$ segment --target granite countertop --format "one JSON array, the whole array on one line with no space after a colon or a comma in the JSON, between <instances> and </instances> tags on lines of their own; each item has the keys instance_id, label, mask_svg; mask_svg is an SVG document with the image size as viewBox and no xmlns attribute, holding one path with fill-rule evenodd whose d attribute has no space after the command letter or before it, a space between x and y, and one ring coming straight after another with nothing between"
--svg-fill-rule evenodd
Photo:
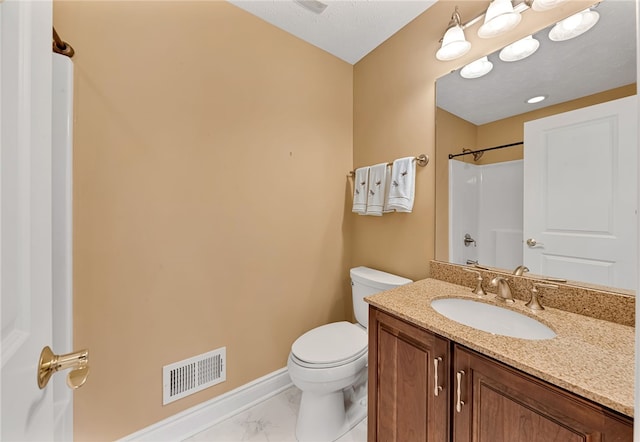
<instances>
[{"instance_id":1,"label":"granite countertop","mask_svg":"<svg viewBox=\"0 0 640 442\"><path fill-rule=\"evenodd\" d=\"M594 401L633 418L634 408L634 364L635 328L547 307L543 311L534 313L519 300L512 304L496 303L492 294L480 298L473 294L469 288L434 279L426 279L364 298L369 304L435 333L567 390ZM528 340L496 335L463 325L447 318L435 311L430 305L431 300L448 297L469 298L512 309L538 320L553 329L557 334L556 338L545 340Z\"/></svg>"}]
</instances>

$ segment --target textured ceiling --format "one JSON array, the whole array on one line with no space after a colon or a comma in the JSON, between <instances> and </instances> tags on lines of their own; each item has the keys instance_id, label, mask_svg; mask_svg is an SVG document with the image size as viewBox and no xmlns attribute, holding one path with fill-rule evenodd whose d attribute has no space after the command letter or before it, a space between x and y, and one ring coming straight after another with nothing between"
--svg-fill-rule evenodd
<instances>
[{"instance_id":1,"label":"textured ceiling","mask_svg":"<svg viewBox=\"0 0 640 442\"><path fill-rule=\"evenodd\" d=\"M311 12L292 0L227 0L231 3L279 28L284 30L332 54L349 63L354 64L436 2L434 0L414 0L410 1L398 0L321 0L329 6L320 14Z\"/></svg>"}]
</instances>

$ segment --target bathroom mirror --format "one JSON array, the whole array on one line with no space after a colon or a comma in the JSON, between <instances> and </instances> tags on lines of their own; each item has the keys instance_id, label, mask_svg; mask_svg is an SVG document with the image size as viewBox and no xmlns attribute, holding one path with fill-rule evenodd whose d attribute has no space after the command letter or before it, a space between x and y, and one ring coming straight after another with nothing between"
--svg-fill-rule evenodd
<instances>
[{"instance_id":1,"label":"bathroom mirror","mask_svg":"<svg viewBox=\"0 0 640 442\"><path fill-rule=\"evenodd\" d=\"M523 142L524 138L524 122L530 121L636 94L636 42L635 2L631 0L604 1L592 8L599 16L598 23L584 34L566 41L553 41L548 37L552 26L533 35L539 42L539 49L532 55L520 61L506 62L499 59L499 52L487 55L494 68L481 78L464 79L457 70L436 81L436 214L436 259L460 264L473 263L512 271L518 264L528 265L522 253L499 253L504 244L517 242L522 251L526 246L522 230L522 217L523 185L521 179L524 150L522 144L484 152L481 156L470 154L449 159L450 155L460 154L465 149L475 150ZM629 290L636 290L635 283L607 284L591 279L589 273L581 279L569 270L566 275L556 271L548 276ZM458 211L452 218L468 225L450 227L450 197L460 197L472 213L461 217ZM510 226L495 226L498 210L506 205L520 211ZM492 231L493 237L484 236L482 244L468 221L476 219L480 207L489 214L480 221L486 231ZM475 166L502 171L489 180L473 170ZM480 196L470 191L469 183L487 182L487 192ZM527 104L526 99L540 95L546 96L545 100L536 104ZM490 253L480 254L476 250L492 242ZM457 166L462 172L451 172L458 177L450 180L449 172ZM633 189L616 190L616 192L636 192L637 186ZM637 244L637 240L632 238L627 244ZM450 232L458 234L450 239ZM516 185L511 179L521 180Z\"/></svg>"}]
</instances>

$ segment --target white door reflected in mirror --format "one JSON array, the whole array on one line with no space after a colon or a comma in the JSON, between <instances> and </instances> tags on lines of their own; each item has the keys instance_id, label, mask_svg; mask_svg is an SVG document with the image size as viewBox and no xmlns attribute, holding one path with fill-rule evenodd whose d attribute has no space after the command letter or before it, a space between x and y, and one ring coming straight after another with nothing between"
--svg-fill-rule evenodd
<instances>
[{"instance_id":1,"label":"white door reflected in mirror","mask_svg":"<svg viewBox=\"0 0 640 442\"><path fill-rule=\"evenodd\" d=\"M525 123L524 200L524 238L529 238L523 246L524 263L535 273L619 288L633 289L637 281L636 253L637 249L637 96L632 96Z\"/></svg>"}]
</instances>

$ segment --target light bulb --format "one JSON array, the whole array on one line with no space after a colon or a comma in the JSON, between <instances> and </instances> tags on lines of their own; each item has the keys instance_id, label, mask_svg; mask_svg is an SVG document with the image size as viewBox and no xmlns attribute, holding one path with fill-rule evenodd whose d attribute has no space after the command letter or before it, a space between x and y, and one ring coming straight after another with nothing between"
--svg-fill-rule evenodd
<instances>
[{"instance_id":1,"label":"light bulb","mask_svg":"<svg viewBox=\"0 0 640 442\"><path fill-rule=\"evenodd\" d=\"M481 38L489 38L497 36L506 32L514 28L520 23L521 19L520 13L514 11L514 10L511 0L493 0L486 11L484 23L478 30L478 36Z\"/></svg>"},{"instance_id":2,"label":"light bulb","mask_svg":"<svg viewBox=\"0 0 640 442\"><path fill-rule=\"evenodd\" d=\"M593 27L599 21L599 14L595 11L587 9L558 22L549 33L550 40L555 41L564 41L578 36L584 33Z\"/></svg>"},{"instance_id":3,"label":"light bulb","mask_svg":"<svg viewBox=\"0 0 640 442\"><path fill-rule=\"evenodd\" d=\"M500 51L499 57L502 61L511 62L521 60L535 53L539 47L540 43L530 35L507 46Z\"/></svg>"},{"instance_id":4,"label":"light bulb","mask_svg":"<svg viewBox=\"0 0 640 442\"><path fill-rule=\"evenodd\" d=\"M464 33L460 25L456 25L446 30L441 47L437 52L435 57L439 60L444 61L452 60L461 57L469 51L471 47L471 43L466 40Z\"/></svg>"},{"instance_id":5,"label":"light bulb","mask_svg":"<svg viewBox=\"0 0 640 442\"><path fill-rule=\"evenodd\" d=\"M470 79L482 77L491 71L494 65L488 60L487 56L485 56L465 66L461 69L460 74L463 78Z\"/></svg>"},{"instance_id":6,"label":"light bulb","mask_svg":"<svg viewBox=\"0 0 640 442\"><path fill-rule=\"evenodd\" d=\"M560 4L568 0L534 0L533 4L532 5L532 9L536 11L544 11L549 10L556 7Z\"/></svg>"}]
</instances>

